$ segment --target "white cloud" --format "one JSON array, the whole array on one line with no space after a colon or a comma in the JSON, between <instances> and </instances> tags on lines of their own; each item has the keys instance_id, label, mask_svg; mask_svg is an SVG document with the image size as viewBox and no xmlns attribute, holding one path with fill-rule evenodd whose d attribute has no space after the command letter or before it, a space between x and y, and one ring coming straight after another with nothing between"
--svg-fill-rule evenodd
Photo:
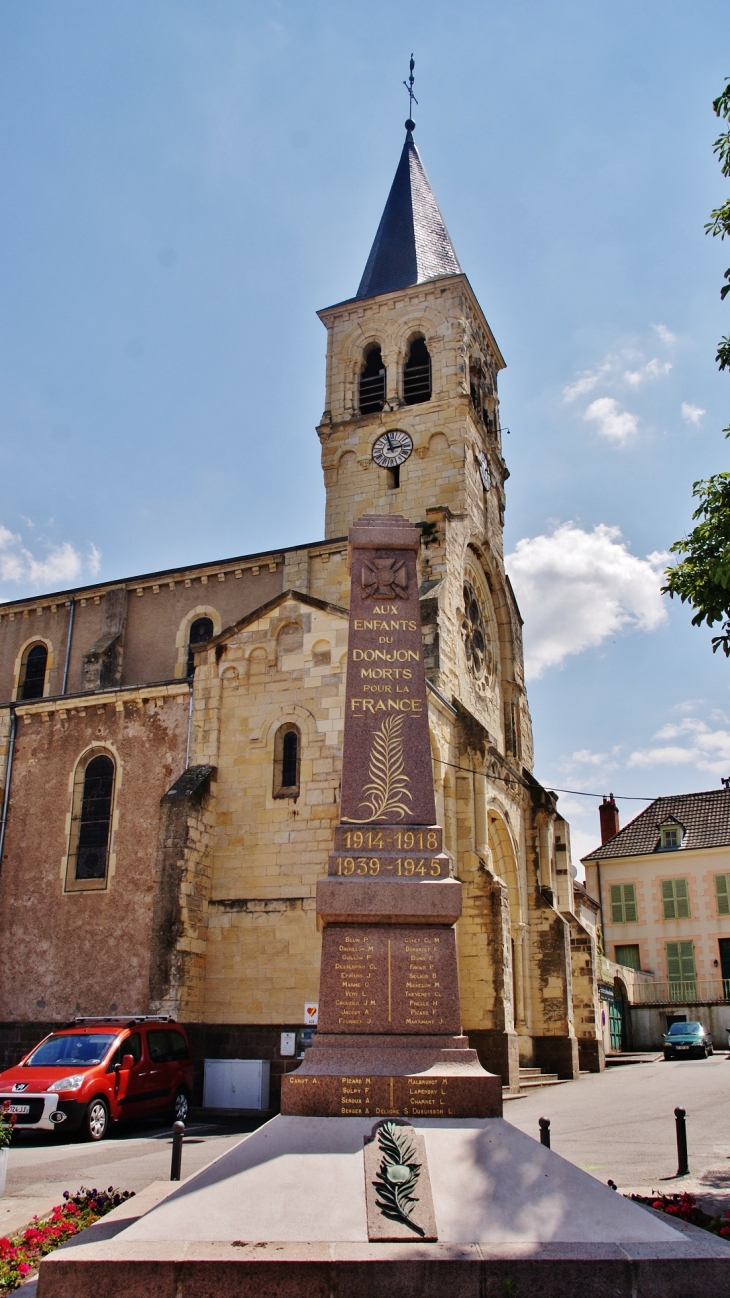
<instances>
[{"instance_id":1,"label":"white cloud","mask_svg":"<svg viewBox=\"0 0 730 1298\"><path fill-rule=\"evenodd\" d=\"M706 414L705 410L695 405L683 401L681 407L681 412L684 419L695 426L699 425L701 418Z\"/></svg>"},{"instance_id":2,"label":"white cloud","mask_svg":"<svg viewBox=\"0 0 730 1298\"><path fill-rule=\"evenodd\" d=\"M594 371L586 371L579 375L573 383L567 385L563 390L563 397L566 402L570 402L592 390L597 384L612 368L613 363L609 358L604 364Z\"/></svg>"},{"instance_id":3,"label":"white cloud","mask_svg":"<svg viewBox=\"0 0 730 1298\"><path fill-rule=\"evenodd\" d=\"M69 541L54 545L48 545L45 555L39 556L30 551L23 543L21 537L0 524L0 582L24 583L32 587L49 587L69 585L78 579L84 570L93 575L99 572L101 552L91 543L89 557L85 560Z\"/></svg>"},{"instance_id":4,"label":"white cloud","mask_svg":"<svg viewBox=\"0 0 730 1298\"><path fill-rule=\"evenodd\" d=\"M529 678L539 678L548 667L558 665L568 656L599 645L608 637L624 631L656 629L668 616L659 590L667 555L652 554L643 559L630 554L618 528L600 524L589 533L570 521L557 527L552 534L521 539L506 561L525 622L526 671Z\"/></svg>"},{"instance_id":5,"label":"white cloud","mask_svg":"<svg viewBox=\"0 0 730 1298\"><path fill-rule=\"evenodd\" d=\"M618 445L623 445L638 431L638 418L630 412L621 410L618 403L614 398L602 397L593 401L584 412L583 419L597 423L599 434Z\"/></svg>"},{"instance_id":6,"label":"white cloud","mask_svg":"<svg viewBox=\"0 0 730 1298\"><path fill-rule=\"evenodd\" d=\"M671 371L673 363L669 362L660 363L655 357L636 370L627 370L624 374L624 379L633 387L637 387L647 379L656 379L665 375Z\"/></svg>"},{"instance_id":7,"label":"white cloud","mask_svg":"<svg viewBox=\"0 0 730 1298\"><path fill-rule=\"evenodd\" d=\"M676 341L676 335L671 332L664 324L656 324L652 326L664 344L671 345Z\"/></svg>"},{"instance_id":8,"label":"white cloud","mask_svg":"<svg viewBox=\"0 0 730 1298\"><path fill-rule=\"evenodd\" d=\"M667 723L656 732L653 738L662 742L658 745L635 750L630 756L628 766L644 768L659 765L694 765L698 770L712 773L717 776L730 774L730 731L726 724L713 728L704 721L694 717L686 717L678 723Z\"/></svg>"}]
</instances>

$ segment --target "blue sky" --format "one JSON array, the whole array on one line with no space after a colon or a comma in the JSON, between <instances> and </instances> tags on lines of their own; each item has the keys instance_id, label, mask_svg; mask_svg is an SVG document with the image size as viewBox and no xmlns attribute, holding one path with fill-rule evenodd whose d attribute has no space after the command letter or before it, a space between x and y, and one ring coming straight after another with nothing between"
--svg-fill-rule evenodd
<instances>
[{"instance_id":1,"label":"blue sky","mask_svg":"<svg viewBox=\"0 0 730 1298\"><path fill-rule=\"evenodd\" d=\"M508 362L500 388L509 469L506 549L523 611L539 779L575 790L649 796L716 786L730 768L730 664L710 654L710 634L658 594L664 551L690 524L692 480L726 467L727 379L714 368L715 342L729 326L718 296L727 250L703 235L703 222L727 192L711 150L718 126L710 105L730 71L726 5L718 2L541 0L384 3L144 0L101 6L93 0L7 0L0 10L0 150L4 181L0 195L0 598L313 539L322 536L323 500L315 426L322 410L325 336L314 310L355 292L401 149L408 55L417 56L417 140L453 241ZM560 799L581 851L596 843L596 801L566 794ZM622 823L643 805L625 802Z\"/></svg>"}]
</instances>

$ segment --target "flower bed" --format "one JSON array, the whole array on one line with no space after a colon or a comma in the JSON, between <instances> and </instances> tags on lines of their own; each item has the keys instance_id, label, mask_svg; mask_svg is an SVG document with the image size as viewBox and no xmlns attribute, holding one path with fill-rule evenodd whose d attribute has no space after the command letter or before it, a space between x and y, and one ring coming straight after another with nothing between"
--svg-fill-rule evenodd
<instances>
[{"instance_id":1,"label":"flower bed","mask_svg":"<svg viewBox=\"0 0 730 1298\"><path fill-rule=\"evenodd\" d=\"M688 1193L670 1195L644 1196L631 1194L630 1198L635 1201L730 1240L730 1210L722 1215L712 1216L698 1207L694 1196Z\"/></svg>"},{"instance_id":2,"label":"flower bed","mask_svg":"<svg viewBox=\"0 0 730 1298\"><path fill-rule=\"evenodd\" d=\"M9 1238L0 1238L0 1295L6 1295L23 1283L38 1267L42 1258L66 1241L107 1214L114 1208L132 1196L134 1192L119 1192L110 1187L105 1191L89 1190L82 1186L74 1196L65 1190L63 1197L64 1202L54 1207L49 1216L42 1219L36 1218L26 1230Z\"/></svg>"}]
</instances>

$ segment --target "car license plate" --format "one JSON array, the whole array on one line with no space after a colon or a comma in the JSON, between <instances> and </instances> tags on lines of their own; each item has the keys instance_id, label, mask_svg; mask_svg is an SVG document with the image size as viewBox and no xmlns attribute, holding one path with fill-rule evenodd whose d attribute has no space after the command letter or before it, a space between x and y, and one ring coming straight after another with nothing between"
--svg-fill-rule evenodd
<instances>
[{"instance_id":1,"label":"car license plate","mask_svg":"<svg viewBox=\"0 0 730 1298\"><path fill-rule=\"evenodd\" d=\"M27 1115L30 1111L30 1106L27 1104L12 1103L6 1106L6 1112L17 1115Z\"/></svg>"},{"instance_id":2,"label":"car license plate","mask_svg":"<svg viewBox=\"0 0 730 1298\"><path fill-rule=\"evenodd\" d=\"M689 1046L687 1045L680 1045L675 1048L679 1051L685 1051L689 1050Z\"/></svg>"}]
</instances>

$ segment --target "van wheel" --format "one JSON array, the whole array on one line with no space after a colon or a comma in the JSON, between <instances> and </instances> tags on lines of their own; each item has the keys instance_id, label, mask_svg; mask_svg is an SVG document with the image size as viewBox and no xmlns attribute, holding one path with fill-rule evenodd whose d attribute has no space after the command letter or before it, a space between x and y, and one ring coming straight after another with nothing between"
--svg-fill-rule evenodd
<instances>
[{"instance_id":1,"label":"van wheel","mask_svg":"<svg viewBox=\"0 0 730 1298\"><path fill-rule=\"evenodd\" d=\"M96 1142L103 1140L108 1133L110 1123L108 1107L102 1098L97 1097L90 1102L83 1119L82 1130L84 1139Z\"/></svg>"},{"instance_id":2,"label":"van wheel","mask_svg":"<svg viewBox=\"0 0 730 1298\"><path fill-rule=\"evenodd\" d=\"M172 1121L178 1121L187 1122L189 1116L190 1108L189 1098L185 1090L179 1089L175 1095L172 1108Z\"/></svg>"}]
</instances>

